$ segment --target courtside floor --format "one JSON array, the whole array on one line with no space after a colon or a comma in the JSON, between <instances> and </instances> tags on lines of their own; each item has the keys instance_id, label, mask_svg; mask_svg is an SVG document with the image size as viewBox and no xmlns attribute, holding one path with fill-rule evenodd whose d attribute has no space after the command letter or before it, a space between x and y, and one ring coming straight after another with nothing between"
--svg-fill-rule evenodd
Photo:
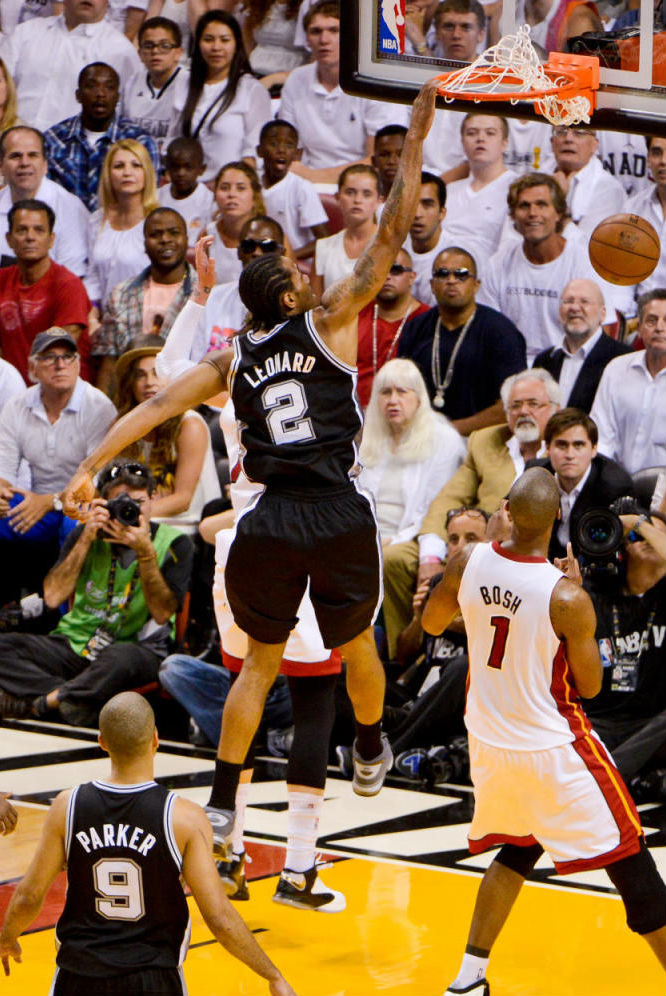
<instances>
[{"instance_id":1,"label":"courtside floor","mask_svg":"<svg viewBox=\"0 0 666 996\"><path fill-rule=\"evenodd\" d=\"M249 855L250 901L236 907L301 996L370 996L374 994L438 996L457 971L479 878L493 854L471 858L466 849L466 832L471 812L471 794L468 788L445 785L419 792L404 781L392 780L376 799L361 799L353 795L350 784L330 769L321 830L321 849L332 862L321 878L348 897L345 913L318 914L291 909L271 902L284 852L287 806L283 762L271 761L258 764L248 809L246 843ZM543 858L532 882L525 887L497 945L489 974L492 996L665 996L666 980L644 942L629 933L624 924L623 907L602 871L557 879L549 862ZM106 774L107 764L89 731L10 721L0 729L0 789L12 791L19 811L20 827L12 837L0 838L0 912L4 912L14 884L29 862L49 803L58 790ZM184 969L191 996L265 996L269 987L229 956L213 941L190 899L193 924L192 944ZM64 874L58 878L31 933L22 939L24 964L13 965L10 979L0 978L0 996L39 996L48 993L54 958L54 924L63 905ZM157 779L200 803L206 802L213 769L212 753L165 742L156 758ZM645 806L641 812L647 838L662 873L666 875L666 813L662 806Z\"/></svg>"}]
</instances>

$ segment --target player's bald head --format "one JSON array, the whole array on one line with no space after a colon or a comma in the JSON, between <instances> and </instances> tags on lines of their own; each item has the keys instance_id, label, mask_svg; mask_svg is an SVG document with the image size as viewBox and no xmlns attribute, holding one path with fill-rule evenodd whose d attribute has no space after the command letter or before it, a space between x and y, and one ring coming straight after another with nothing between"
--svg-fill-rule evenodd
<instances>
[{"instance_id":1,"label":"player's bald head","mask_svg":"<svg viewBox=\"0 0 666 996\"><path fill-rule=\"evenodd\" d=\"M512 487L509 494L509 510L516 532L523 538L535 537L550 530L559 509L559 492L553 475L543 468L530 468L519 477Z\"/></svg>"},{"instance_id":2,"label":"player's bald head","mask_svg":"<svg viewBox=\"0 0 666 996\"><path fill-rule=\"evenodd\" d=\"M122 692L110 699L101 710L99 718L100 737L111 756L127 759L141 755L151 743L155 728L155 717L152 709L144 697L135 692Z\"/></svg>"}]
</instances>

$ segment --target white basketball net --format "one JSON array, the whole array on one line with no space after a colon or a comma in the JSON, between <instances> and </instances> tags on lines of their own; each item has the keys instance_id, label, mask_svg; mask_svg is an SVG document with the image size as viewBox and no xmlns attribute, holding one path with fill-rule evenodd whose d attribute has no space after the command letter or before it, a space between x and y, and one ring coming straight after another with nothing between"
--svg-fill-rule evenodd
<instances>
[{"instance_id":1,"label":"white basketball net","mask_svg":"<svg viewBox=\"0 0 666 996\"><path fill-rule=\"evenodd\" d=\"M551 92L556 88L565 86L571 82L567 76L547 75L540 61L539 56L530 39L530 26L521 24L516 35L506 35L485 51L469 66L454 73L446 79L445 88L452 93L444 96L447 103L455 99L454 93L465 93L476 92L480 94L540 90L549 91L543 95L520 98L516 97L510 98L510 103L515 104L521 99L532 100L537 111L553 125L573 126L582 122L589 123L591 110L590 101L584 96L578 95L568 98ZM495 70L491 75L487 74L490 66Z\"/></svg>"}]
</instances>

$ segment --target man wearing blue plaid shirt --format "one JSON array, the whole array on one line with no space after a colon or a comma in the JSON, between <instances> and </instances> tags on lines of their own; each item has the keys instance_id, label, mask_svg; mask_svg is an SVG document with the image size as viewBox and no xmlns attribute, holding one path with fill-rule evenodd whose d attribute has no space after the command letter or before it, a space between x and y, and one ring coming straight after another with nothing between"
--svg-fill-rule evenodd
<instances>
[{"instance_id":1,"label":"man wearing blue plaid shirt","mask_svg":"<svg viewBox=\"0 0 666 996\"><path fill-rule=\"evenodd\" d=\"M101 170L108 150L116 141L129 138L139 141L146 147L156 171L160 168L158 149L154 139L133 122L116 114L119 97L119 78L114 68L104 63L96 62L85 66L79 76L76 97L81 105L81 113L58 123L46 131L45 137L49 167L48 176L80 198L91 212L98 208L98 187Z\"/></svg>"}]
</instances>

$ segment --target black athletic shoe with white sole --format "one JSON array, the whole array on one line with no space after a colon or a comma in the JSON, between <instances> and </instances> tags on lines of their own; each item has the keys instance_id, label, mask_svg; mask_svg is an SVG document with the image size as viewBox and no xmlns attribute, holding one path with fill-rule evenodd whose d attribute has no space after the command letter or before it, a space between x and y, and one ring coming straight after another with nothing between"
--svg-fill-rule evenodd
<instances>
[{"instance_id":1,"label":"black athletic shoe with white sole","mask_svg":"<svg viewBox=\"0 0 666 996\"><path fill-rule=\"evenodd\" d=\"M490 989L489 984L485 978L472 983L466 987L460 988L455 988L451 986L445 991L444 996L490 996Z\"/></svg>"},{"instance_id":2,"label":"black athletic shoe with white sole","mask_svg":"<svg viewBox=\"0 0 666 996\"><path fill-rule=\"evenodd\" d=\"M330 913L342 912L346 907L346 899L343 893L327 888L318 877L317 865L302 873L293 871L285 868L282 873L272 901L300 909Z\"/></svg>"}]
</instances>

